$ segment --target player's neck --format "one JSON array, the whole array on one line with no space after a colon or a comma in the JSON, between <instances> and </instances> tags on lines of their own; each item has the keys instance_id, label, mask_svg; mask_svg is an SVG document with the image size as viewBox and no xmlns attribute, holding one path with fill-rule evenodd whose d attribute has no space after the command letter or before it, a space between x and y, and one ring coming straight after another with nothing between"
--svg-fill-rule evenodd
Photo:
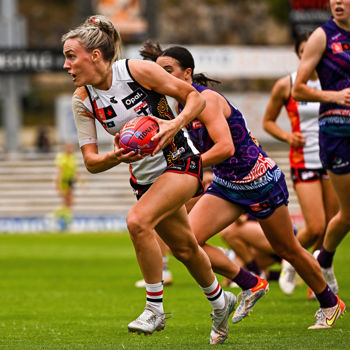
<instances>
[{"instance_id":1,"label":"player's neck","mask_svg":"<svg viewBox=\"0 0 350 350\"><path fill-rule=\"evenodd\" d=\"M342 21L341 21L334 19L334 21L338 27L339 27L345 30L350 32L350 19Z\"/></svg>"}]
</instances>

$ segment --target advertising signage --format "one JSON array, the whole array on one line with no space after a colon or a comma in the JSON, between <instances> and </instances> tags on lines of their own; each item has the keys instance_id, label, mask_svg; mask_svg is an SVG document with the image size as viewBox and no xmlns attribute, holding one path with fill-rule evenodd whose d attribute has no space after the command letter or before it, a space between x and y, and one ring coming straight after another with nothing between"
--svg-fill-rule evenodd
<instances>
[{"instance_id":1,"label":"advertising signage","mask_svg":"<svg viewBox=\"0 0 350 350\"><path fill-rule=\"evenodd\" d=\"M62 51L58 50L44 49L32 49L10 48L0 48L0 74L27 73L59 72L63 72L64 57Z\"/></svg>"},{"instance_id":2,"label":"advertising signage","mask_svg":"<svg viewBox=\"0 0 350 350\"><path fill-rule=\"evenodd\" d=\"M319 26L324 23L330 18L331 14L328 7L329 0L289 0L290 8L289 18L293 37L296 37L305 32L311 32Z\"/></svg>"}]
</instances>

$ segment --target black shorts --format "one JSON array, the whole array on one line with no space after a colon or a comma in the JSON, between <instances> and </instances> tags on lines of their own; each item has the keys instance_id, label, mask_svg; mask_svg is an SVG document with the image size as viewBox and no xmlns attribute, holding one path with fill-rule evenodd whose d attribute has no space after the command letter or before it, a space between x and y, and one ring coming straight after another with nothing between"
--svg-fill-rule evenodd
<instances>
[{"instance_id":1,"label":"black shorts","mask_svg":"<svg viewBox=\"0 0 350 350\"><path fill-rule=\"evenodd\" d=\"M291 178L294 186L298 183L304 183L318 181L322 179L329 179L327 172L324 168L316 169L310 169L300 168L302 169L295 168L291 168Z\"/></svg>"},{"instance_id":2,"label":"black shorts","mask_svg":"<svg viewBox=\"0 0 350 350\"><path fill-rule=\"evenodd\" d=\"M204 192L204 186L202 181L203 179L203 174L202 161L201 156L197 154L186 158L181 158L177 160L173 163L169 165L163 172L172 172L191 175L197 177L200 183L200 187L195 195L196 197ZM151 187L152 183L144 185L138 184L130 177L130 184L133 189L137 199L140 199L143 194Z\"/></svg>"}]
</instances>

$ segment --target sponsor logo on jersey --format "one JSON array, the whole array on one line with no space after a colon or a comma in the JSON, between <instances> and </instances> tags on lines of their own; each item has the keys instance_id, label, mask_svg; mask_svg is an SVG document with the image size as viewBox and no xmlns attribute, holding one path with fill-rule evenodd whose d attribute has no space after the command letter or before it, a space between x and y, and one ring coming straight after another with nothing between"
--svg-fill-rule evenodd
<instances>
[{"instance_id":1,"label":"sponsor logo on jersey","mask_svg":"<svg viewBox=\"0 0 350 350\"><path fill-rule=\"evenodd\" d=\"M306 180L314 178L316 174L315 173L314 171L304 171L306 172L301 172L301 179L305 181Z\"/></svg>"},{"instance_id":2,"label":"sponsor logo on jersey","mask_svg":"<svg viewBox=\"0 0 350 350\"><path fill-rule=\"evenodd\" d=\"M138 89L134 91L134 92L123 99L122 100L123 103L127 110L128 109L129 109L136 105L140 102L142 101L142 99L146 97L146 94L140 89Z\"/></svg>"},{"instance_id":3,"label":"sponsor logo on jersey","mask_svg":"<svg viewBox=\"0 0 350 350\"><path fill-rule=\"evenodd\" d=\"M115 100L115 96L113 96L110 98L110 102L114 104L117 104L118 102L119 101Z\"/></svg>"},{"instance_id":4,"label":"sponsor logo on jersey","mask_svg":"<svg viewBox=\"0 0 350 350\"><path fill-rule=\"evenodd\" d=\"M117 115L116 114L112 106L108 106L106 107L100 108L96 110L96 113L99 120L102 121L108 120L113 118Z\"/></svg>"},{"instance_id":5,"label":"sponsor logo on jersey","mask_svg":"<svg viewBox=\"0 0 350 350\"><path fill-rule=\"evenodd\" d=\"M173 152L171 155L173 159L177 158L178 156L185 152L185 151L184 147L180 147L177 151Z\"/></svg>"},{"instance_id":6,"label":"sponsor logo on jersey","mask_svg":"<svg viewBox=\"0 0 350 350\"><path fill-rule=\"evenodd\" d=\"M350 49L350 44L348 43L334 42L336 43L332 43L332 46L331 44L333 54L341 53L345 51L349 51Z\"/></svg>"},{"instance_id":7,"label":"sponsor logo on jersey","mask_svg":"<svg viewBox=\"0 0 350 350\"><path fill-rule=\"evenodd\" d=\"M263 213L268 211L269 207L269 206L268 202L260 202L262 203L257 203L249 205L250 209L254 212L258 212Z\"/></svg>"},{"instance_id":8,"label":"sponsor logo on jersey","mask_svg":"<svg viewBox=\"0 0 350 350\"><path fill-rule=\"evenodd\" d=\"M203 127L203 125L201 121L197 120L193 120L191 123L192 129L198 129L202 127Z\"/></svg>"}]
</instances>

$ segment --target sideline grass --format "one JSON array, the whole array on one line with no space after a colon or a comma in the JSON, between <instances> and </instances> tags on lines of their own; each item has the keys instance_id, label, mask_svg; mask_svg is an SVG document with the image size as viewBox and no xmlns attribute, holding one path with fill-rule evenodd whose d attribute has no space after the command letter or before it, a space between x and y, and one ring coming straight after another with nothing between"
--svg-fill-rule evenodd
<instances>
[{"instance_id":1,"label":"sideline grass","mask_svg":"<svg viewBox=\"0 0 350 350\"><path fill-rule=\"evenodd\" d=\"M167 323L165 331L149 337L127 334L127 324L140 314L144 306L145 294L143 289L134 288L134 282L141 277L130 240L127 234L50 234L0 235L0 349L102 349L213 349L208 343L211 323L209 315L210 308L199 288L181 264L171 257L170 264L176 283L165 289L165 309L174 315ZM306 285L297 287L294 294L288 297L281 293L276 282L271 282L269 294L257 304L251 316L236 325L230 324L230 336L222 347L226 349L286 349L295 350L350 349L350 313L346 314L333 329L311 331L306 328L313 323L313 317L319 303L306 301ZM350 237L346 237L336 253L335 268L341 290L340 295L350 308L350 284L349 265ZM236 295L240 290L234 289Z\"/></svg>"}]
</instances>

